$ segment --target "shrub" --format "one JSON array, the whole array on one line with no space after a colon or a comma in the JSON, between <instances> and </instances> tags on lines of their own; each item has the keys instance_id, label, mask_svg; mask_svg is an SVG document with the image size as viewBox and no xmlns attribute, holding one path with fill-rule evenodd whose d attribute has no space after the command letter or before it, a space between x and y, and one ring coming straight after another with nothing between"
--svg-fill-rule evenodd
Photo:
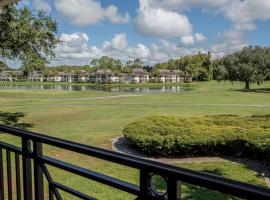
<instances>
[{"instance_id":1,"label":"shrub","mask_svg":"<svg viewBox=\"0 0 270 200\"><path fill-rule=\"evenodd\" d=\"M235 115L218 115L214 116L194 117L151 116L136 121L126 126L123 131L125 137L130 145L150 155L156 155L193 156L227 155L234 156L241 156L270 161L270 115L256 115L248 117L243 117Z\"/></svg>"}]
</instances>

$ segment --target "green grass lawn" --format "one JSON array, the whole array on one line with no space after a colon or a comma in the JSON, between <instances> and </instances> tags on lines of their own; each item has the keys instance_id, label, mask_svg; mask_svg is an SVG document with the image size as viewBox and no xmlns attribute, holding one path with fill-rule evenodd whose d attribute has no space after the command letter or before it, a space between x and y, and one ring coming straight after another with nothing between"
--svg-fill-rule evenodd
<instances>
[{"instance_id":1,"label":"green grass lawn","mask_svg":"<svg viewBox=\"0 0 270 200\"><path fill-rule=\"evenodd\" d=\"M150 94L144 94L137 96L120 96L117 98L111 98L111 96L127 94L99 92L95 91L80 91L76 92L64 91L42 90L0 90L0 110L7 112L24 112L28 115L23 119L27 122L36 124L32 130L49 135L74 141L104 148L111 149L111 139L122 135L122 130L124 126L133 121L142 117L153 115L196 116L219 114L229 114L246 115L270 113L270 94L264 91L244 92L239 90L244 88L244 84L236 83L232 84L223 82L219 84L214 82L196 83L192 83L191 86L194 90L182 93ZM122 166L83 156L50 147L44 146L47 154L56 158L78 164L81 166L123 179L134 183L138 182L138 172ZM82 179L54 169L52 171L62 182L80 189L101 199L129 199L128 195L115 190L95 183L95 187L91 187L94 183L91 181ZM18 145L19 141L1 134L1 139ZM261 86L263 88L270 88L270 81Z\"/></svg>"},{"instance_id":2,"label":"green grass lawn","mask_svg":"<svg viewBox=\"0 0 270 200\"><path fill-rule=\"evenodd\" d=\"M238 180L245 182L262 186L266 186L265 182L263 181L261 177L257 176L256 172L253 171L246 166L245 165L232 162L212 162L208 163L194 163L182 164L178 165L178 166L198 171L212 174ZM222 194L218 192L213 191L200 187L188 184L184 184L183 189L183 199L188 200L197 200L201 199L210 200L226 200L239 199L234 197L227 195Z\"/></svg>"}]
</instances>

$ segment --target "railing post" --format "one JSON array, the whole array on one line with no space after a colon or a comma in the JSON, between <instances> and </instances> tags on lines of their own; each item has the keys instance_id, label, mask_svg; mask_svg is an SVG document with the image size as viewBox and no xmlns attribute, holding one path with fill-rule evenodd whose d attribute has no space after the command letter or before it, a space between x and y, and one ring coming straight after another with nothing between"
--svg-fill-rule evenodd
<instances>
[{"instance_id":1,"label":"railing post","mask_svg":"<svg viewBox=\"0 0 270 200\"><path fill-rule=\"evenodd\" d=\"M23 186L24 200L32 200L32 173L31 164L31 160L29 156L31 153L30 146L30 142L28 139L24 138L22 138L22 149L23 153L22 157L23 171Z\"/></svg>"},{"instance_id":2,"label":"railing post","mask_svg":"<svg viewBox=\"0 0 270 200\"><path fill-rule=\"evenodd\" d=\"M39 160L37 158L38 156L42 156L43 155L42 144L38 142L34 142L34 177L35 199L38 200L44 200L44 186L43 177L43 173Z\"/></svg>"},{"instance_id":3,"label":"railing post","mask_svg":"<svg viewBox=\"0 0 270 200\"><path fill-rule=\"evenodd\" d=\"M4 200L4 180L3 165L3 159L2 148L0 148L0 200Z\"/></svg>"},{"instance_id":4,"label":"railing post","mask_svg":"<svg viewBox=\"0 0 270 200\"><path fill-rule=\"evenodd\" d=\"M140 196L136 199L139 200L143 200L148 199L149 195L149 174L147 170L143 169L141 169L140 172Z\"/></svg>"},{"instance_id":5,"label":"railing post","mask_svg":"<svg viewBox=\"0 0 270 200\"><path fill-rule=\"evenodd\" d=\"M54 200L54 196L52 187L50 183L49 184L49 200Z\"/></svg>"},{"instance_id":6,"label":"railing post","mask_svg":"<svg viewBox=\"0 0 270 200\"><path fill-rule=\"evenodd\" d=\"M179 182L173 177L169 177L168 179L167 186L168 200L181 200L181 182Z\"/></svg>"}]
</instances>

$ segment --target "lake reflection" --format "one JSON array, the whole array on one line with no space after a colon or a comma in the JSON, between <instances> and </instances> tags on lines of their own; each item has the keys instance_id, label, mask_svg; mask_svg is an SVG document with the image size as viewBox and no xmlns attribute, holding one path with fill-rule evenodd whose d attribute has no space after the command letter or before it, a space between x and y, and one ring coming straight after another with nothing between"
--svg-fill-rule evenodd
<instances>
[{"instance_id":1,"label":"lake reflection","mask_svg":"<svg viewBox=\"0 0 270 200\"><path fill-rule=\"evenodd\" d=\"M188 88L186 88L178 86L171 86L151 87L136 87L134 84L134 87L108 87L93 85L59 85L55 84L57 85L0 85L0 89L4 89L11 90L9 89L20 90L34 89L39 90L51 90L72 91L86 91L91 90L107 92L126 93L170 93L183 92L188 90Z\"/></svg>"}]
</instances>

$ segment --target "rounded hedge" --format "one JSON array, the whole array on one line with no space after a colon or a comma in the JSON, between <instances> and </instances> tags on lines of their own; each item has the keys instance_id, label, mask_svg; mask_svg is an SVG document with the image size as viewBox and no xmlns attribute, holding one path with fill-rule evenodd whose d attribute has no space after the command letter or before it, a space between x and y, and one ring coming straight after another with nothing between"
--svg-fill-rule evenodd
<instances>
[{"instance_id":1,"label":"rounded hedge","mask_svg":"<svg viewBox=\"0 0 270 200\"><path fill-rule=\"evenodd\" d=\"M150 155L161 155L190 156L202 156L219 155L242 156L270 161L270 115L259 115L247 117L232 115L213 115L215 116L193 117L153 116L140 119L126 126L123 131L125 137L130 145Z\"/></svg>"}]
</instances>

